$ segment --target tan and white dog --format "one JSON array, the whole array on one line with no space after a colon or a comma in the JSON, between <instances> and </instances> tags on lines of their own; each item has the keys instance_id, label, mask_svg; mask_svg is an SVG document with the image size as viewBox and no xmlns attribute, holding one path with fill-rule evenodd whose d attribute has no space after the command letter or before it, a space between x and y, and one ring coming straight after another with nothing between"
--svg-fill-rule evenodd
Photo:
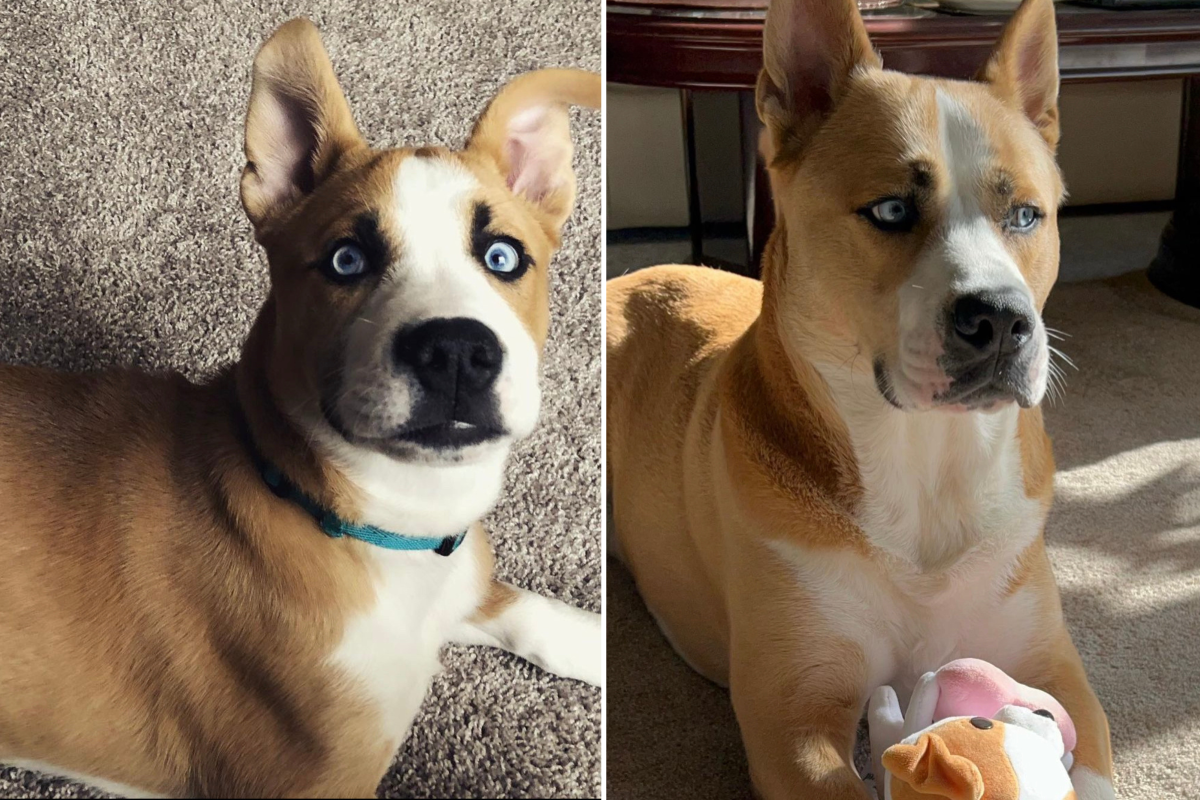
<instances>
[{"instance_id":1,"label":"tan and white dog","mask_svg":"<svg viewBox=\"0 0 1200 800\"><path fill-rule=\"evenodd\" d=\"M852 0L773 0L765 24L765 65L756 90L778 221L764 254L761 283L705 268L660 266L611 281L607 291L608 470L616 548L671 645L700 673L729 688L756 788L763 797L839 800L869 796L851 761L856 728L872 690L886 683L908 693L919 676L957 657L977 656L1059 699L1076 722L1079 738L1072 780L1081 800L1113 797L1108 725L1067 630L1042 537L1052 493L1053 458L1039 408L1052 370L1041 310L1058 272L1056 213L1065 193L1056 163L1058 70L1052 0L1025 0L975 81L936 80L883 70Z\"/></svg>"},{"instance_id":2,"label":"tan and white dog","mask_svg":"<svg viewBox=\"0 0 1200 800\"><path fill-rule=\"evenodd\" d=\"M575 194L567 105L599 106L599 76L571 70L545 70L515 78L487 107L464 149L372 150L360 136L313 24L296 19L277 30L257 55L246 127L242 202L269 259L272 289L237 364L206 384L121 372L81 376L13 366L0 369L0 542L7 556L0 582L0 761L78 777L121 793L176 796L374 796L439 666L438 651L449 640L503 647L557 674L598 684L604 672L600 617L493 581L491 547L478 521L497 500L511 443L531 433L539 412L538 365L548 326L548 269Z\"/></svg>"}]
</instances>

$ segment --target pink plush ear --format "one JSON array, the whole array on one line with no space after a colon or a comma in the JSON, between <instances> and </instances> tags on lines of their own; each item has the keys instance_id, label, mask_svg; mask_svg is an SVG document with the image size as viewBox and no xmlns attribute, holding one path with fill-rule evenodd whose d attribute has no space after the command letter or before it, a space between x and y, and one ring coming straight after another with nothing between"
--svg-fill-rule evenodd
<instances>
[{"instance_id":1,"label":"pink plush ear","mask_svg":"<svg viewBox=\"0 0 1200 800\"><path fill-rule=\"evenodd\" d=\"M1077 740L1075 726L1065 708L1046 692L1018 683L1001 670L989 663L978 659L960 659L947 664L937 671L937 680L940 690L939 698L935 713L935 720L958 716L992 718L1004 705L1014 705L1035 711L1046 710L1052 714L1060 729L1067 753L1073 751Z\"/></svg>"}]
</instances>

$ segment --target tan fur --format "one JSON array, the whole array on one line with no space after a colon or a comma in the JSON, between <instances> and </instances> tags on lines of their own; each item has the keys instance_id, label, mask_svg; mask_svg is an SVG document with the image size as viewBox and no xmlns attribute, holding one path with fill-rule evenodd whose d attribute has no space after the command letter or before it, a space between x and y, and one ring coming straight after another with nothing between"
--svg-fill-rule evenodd
<instances>
[{"instance_id":1,"label":"tan fur","mask_svg":"<svg viewBox=\"0 0 1200 800\"><path fill-rule=\"evenodd\" d=\"M526 75L497 98L479 135L461 153L435 149L374 151L360 137L313 24L297 19L280 28L257 57L241 197L270 261L272 289L236 365L201 387L179 378L123 373L69 375L22 367L0 367L0 487L0 546L10 556L0 574L0 641L0 761L34 761L158 794L178 796L372 796L400 742L382 735L375 708L327 662L349 620L373 601L369 544L325 536L301 507L272 495L251 457L252 447L283 470L300 488L347 519L355 520L361 501L349 481L315 452L284 414L318 397L320 381L335 367L332 345L366 299L370 287L334 289L310 266L330 239L346 234L361 211L387 211L396 165L406 158L456 159L475 174L494 213L492 229L521 238L536 263L527 278L502 290L539 345L546 339L549 262L575 191L566 177L550 204L514 195L505 184L493 130L511 110L539 100L560 117L560 86L569 84L567 100L598 99L599 77L562 70ZM262 93L276 91L300 104L317 119L314 157L299 181L310 194L280 194L266 182L276 150L278 117ZM484 530L476 524L458 558L477 558L484 580L490 580L493 558ZM488 590L481 614L504 606L506 586Z\"/></svg>"},{"instance_id":2,"label":"tan fur","mask_svg":"<svg viewBox=\"0 0 1200 800\"><path fill-rule=\"evenodd\" d=\"M607 288L607 456L616 541L645 601L678 652L700 673L730 688L757 792L766 798L866 798L850 760L856 727L871 686L866 655L819 610L821 601L775 553L781 542L801 548L814 565L854 563L864 579L886 582L897 562L870 542L856 523L863 483L849 434L817 362L870 376L872 355L893 351L898 310L893 299L936 222L930 219L905 237L879 236L852 213L881 195L927 191L933 205L944 182L935 122L937 90L950 94L1001 144L995 160L1004 167L986 194L996 205L1015 196L1036 203L1048 213L1040 232L1010 246L1039 310L1057 276L1058 242L1054 214L1064 191L1045 130L1028 124L1008 85L939 81L880 71L851 1L775 0L768 15L758 102L779 222L762 259L762 283L707 269L675 266L651 268L610 281ZM1010 592L1031 591L1036 650L1006 666L1017 680L1046 690L1063 702L1079 729L1078 761L1103 776L1112 775L1107 725L1069 638L1041 536L1013 562ZM1054 464L1038 410L1020 412L1018 428L1024 494L1049 506ZM804 52L817 52L835 66L824 94L802 85ZM948 585L955 556L920 571L929 585ZM1043 18L1050 0L1028 0L1015 25ZM993 63L1012 64L1010 50L1029 37L1004 38ZM930 180L922 184L903 163L924 160ZM960 488L948 481L945 502ZM790 13L801 5L809 12L803 19Z\"/></svg>"}]
</instances>

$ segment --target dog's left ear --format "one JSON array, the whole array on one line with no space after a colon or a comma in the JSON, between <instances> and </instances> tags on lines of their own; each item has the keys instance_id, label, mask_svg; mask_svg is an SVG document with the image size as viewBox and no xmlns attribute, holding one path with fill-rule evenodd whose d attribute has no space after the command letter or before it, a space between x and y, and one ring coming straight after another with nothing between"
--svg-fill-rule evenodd
<instances>
[{"instance_id":1,"label":"dog's left ear","mask_svg":"<svg viewBox=\"0 0 1200 800\"><path fill-rule=\"evenodd\" d=\"M590 72L567 69L547 69L524 74L509 82L490 103L475 125L466 151L478 154L495 165L511 191L538 210L551 234L556 238L573 207L575 196L575 179L571 164L573 150L567 110L570 105L600 108L601 81L599 76Z\"/></svg>"},{"instance_id":2,"label":"dog's left ear","mask_svg":"<svg viewBox=\"0 0 1200 800\"><path fill-rule=\"evenodd\" d=\"M1056 149L1060 138L1058 103L1059 86L1058 51L1054 0L1024 0L1007 25L999 42L976 78L990 84L1002 97L1016 105L1033 122L1052 149Z\"/></svg>"}]
</instances>

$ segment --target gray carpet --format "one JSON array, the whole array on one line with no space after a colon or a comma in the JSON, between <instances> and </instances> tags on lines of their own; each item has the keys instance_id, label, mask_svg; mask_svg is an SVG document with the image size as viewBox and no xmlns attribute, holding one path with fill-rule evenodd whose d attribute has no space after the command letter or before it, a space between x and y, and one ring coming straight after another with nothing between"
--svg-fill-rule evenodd
<instances>
[{"instance_id":1,"label":"gray carpet","mask_svg":"<svg viewBox=\"0 0 1200 800\"><path fill-rule=\"evenodd\" d=\"M266 290L266 267L238 203L242 126L253 52L270 30L293 14L307 14L319 24L360 126L373 145L461 144L474 118L506 79L539 66L600 67L599 5L593 0L392 0L279 0L143 2L5 0L0 5L0 259L7 276L0 284L0 360L76 369L121 365L150 369L174 368L196 378L234 359ZM597 112L575 114L580 203L554 267L551 340L544 368L545 408L539 432L521 447L508 472L506 497L490 519L502 578L593 610L600 607L599 481L600 267L600 121ZM600 691L553 678L505 653L455 648L445 653L445 668L382 790L389 796L595 796L599 793ZM0 767L0 796L97 796L86 788Z\"/></svg>"},{"instance_id":2,"label":"gray carpet","mask_svg":"<svg viewBox=\"0 0 1200 800\"><path fill-rule=\"evenodd\" d=\"M1118 796L1124 800L1194 797L1200 782L1200 681L1197 677L1197 655L1200 651L1200 374L1195 367L1200 348L1200 312L1161 296L1140 273L1120 278L1059 286L1051 296L1046 315L1048 324L1072 335L1060 345L1080 368L1069 374L1066 398L1046 410L1058 464L1055 504L1046 529L1049 551L1062 593L1065 614L1096 691L1109 714L1115 754ZM611 559L607 589L608 630L607 789L612 800L672 800L679 797L750 798L746 765L727 694L690 671L668 648L638 597L628 572Z\"/></svg>"}]
</instances>

